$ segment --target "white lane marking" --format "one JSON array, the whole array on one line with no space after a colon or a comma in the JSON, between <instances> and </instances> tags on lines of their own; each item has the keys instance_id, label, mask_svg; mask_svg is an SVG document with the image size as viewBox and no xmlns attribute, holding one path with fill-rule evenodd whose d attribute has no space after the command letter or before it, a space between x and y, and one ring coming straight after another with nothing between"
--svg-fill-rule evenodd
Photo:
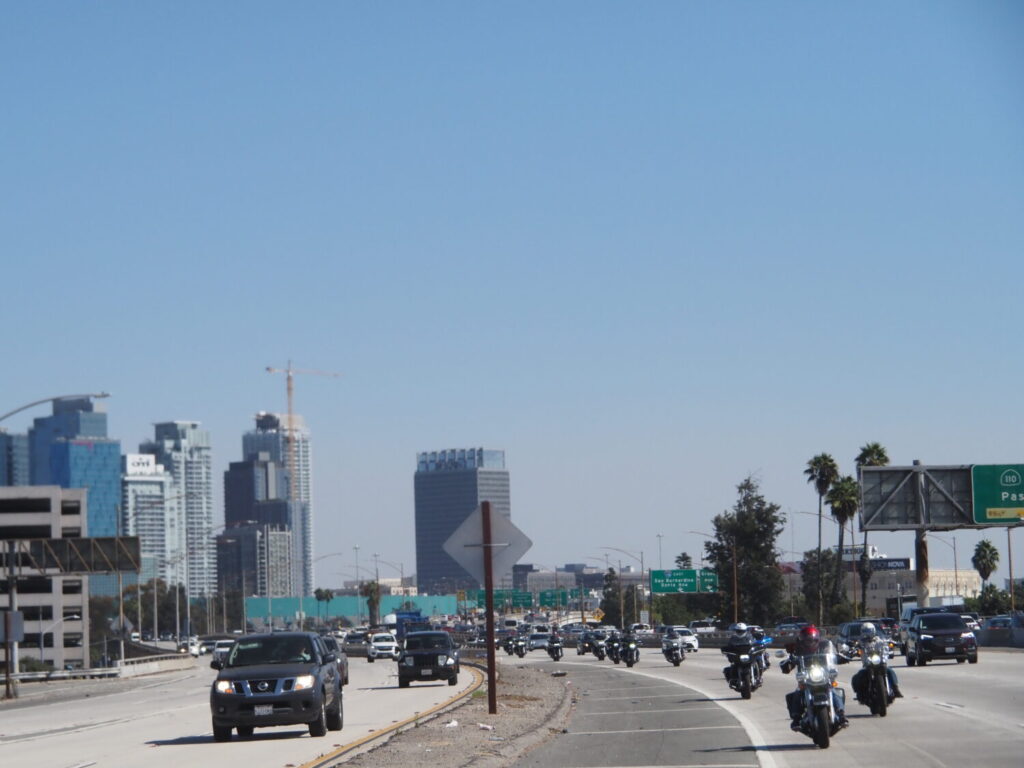
<instances>
[{"instance_id":1,"label":"white lane marking","mask_svg":"<svg viewBox=\"0 0 1024 768\"><path fill-rule=\"evenodd\" d=\"M599 697L587 697L587 701L603 701L626 700L640 700L653 699L676 698L683 694L675 693L677 694L656 695L634 696L621 696ZM693 699L690 701L697 701L697 699Z\"/></svg>"},{"instance_id":2,"label":"white lane marking","mask_svg":"<svg viewBox=\"0 0 1024 768\"><path fill-rule=\"evenodd\" d=\"M952 703L944 702L934 702L934 705L950 709L964 709L964 705Z\"/></svg>"},{"instance_id":3,"label":"white lane marking","mask_svg":"<svg viewBox=\"0 0 1024 768\"><path fill-rule=\"evenodd\" d=\"M946 764L925 750L917 746L906 741L900 740L903 745L917 752L930 761L939 768L946 768Z\"/></svg>"},{"instance_id":4,"label":"white lane marking","mask_svg":"<svg viewBox=\"0 0 1024 768\"><path fill-rule=\"evenodd\" d=\"M678 687L670 683L659 685L639 686L608 688L588 688L585 692L593 692L600 693L618 691L643 690L655 688Z\"/></svg>"},{"instance_id":5,"label":"white lane marking","mask_svg":"<svg viewBox=\"0 0 1024 768\"><path fill-rule=\"evenodd\" d=\"M722 764L702 763L700 764L680 764L649 766L581 766L577 768L757 768L757 763L731 764Z\"/></svg>"},{"instance_id":6,"label":"white lane marking","mask_svg":"<svg viewBox=\"0 0 1024 768\"><path fill-rule=\"evenodd\" d=\"M648 734L668 732L703 731L711 730L742 729L743 725L730 725L725 726L686 727L680 728L662 728L619 730L611 730L584 732L575 732L571 731L564 735L575 736L589 736L623 734L634 734L639 733Z\"/></svg>"},{"instance_id":7,"label":"white lane marking","mask_svg":"<svg viewBox=\"0 0 1024 768\"><path fill-rule=\"evenodd\" d=\"M635 710L608 712L600 712L590 713L578 712L575 716L588 717L614 715L649 714L660 713L684 713L702 709L717 709L717 705L711 704L693 707L652 710Z\"/></svg>"}]
</instances>

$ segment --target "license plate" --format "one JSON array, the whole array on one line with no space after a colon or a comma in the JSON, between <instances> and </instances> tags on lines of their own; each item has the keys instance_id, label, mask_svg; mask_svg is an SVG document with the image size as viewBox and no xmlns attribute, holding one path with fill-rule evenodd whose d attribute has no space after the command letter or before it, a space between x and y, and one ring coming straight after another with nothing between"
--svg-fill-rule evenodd
<instances>
[{"instance_id":1,"label":"license plate","mask_svg":"<svg viewBox=\"0 0 1024 768\"><path fill-rule=\"evenodd\" d=\"M254 716L268 716L273 714L273 705L254 705Z\"/></svg>"},{"instance_id":2,"label":"license plate","mask_svg":"<svg viewBox=\"0 0 1024 768\"><path fill-rule=\"evenodd\" d=\"M421 676L429 676L433 674L433 670L429 669L421 669L420 672Z\"/></svg>"},{"instance_id":3,"label":"license plate","mask_svg":"<svg viewBox=\"0 0 1024 768\"><path fill-rule=\"evenodd\" d=\"M945 652L948 653L954 653L956 650L956 648L951 646L950 647L946 647Z\"/></svg>"}]
</instances>

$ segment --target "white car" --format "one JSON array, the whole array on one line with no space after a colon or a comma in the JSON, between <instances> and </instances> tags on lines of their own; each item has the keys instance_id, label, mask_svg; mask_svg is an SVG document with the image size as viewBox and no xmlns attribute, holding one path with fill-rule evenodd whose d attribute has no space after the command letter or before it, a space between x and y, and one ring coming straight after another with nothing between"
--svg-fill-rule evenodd
<instances>
[{"instance_id":1,"label":"white car","mask_svg":"<svg viewBox=\"0 0 1024 768\"><path fill-rule=\"evenodd\" d=\"M212 651L212 660L219 661L223 664L226 660L228 654L236 642L233 640L225 640L217 640Z\"/></svg>"},{"instance_id":2,"label":"white car","mask_svg":"<svg viewBox=\"0 0 1024 768\"><path fill-rule=\"evenodd\" d=\"M367 660L371 663L378 659L388 659L397 660L399 656L400 651L398 643L394 636L389 633L378 633L372 635L367 644Z\"/></svg>"},{"instance_id":3,"label":"white car","mask_svg":"<svg viewBox=\"0 0 1024 768\"><path fill-rule=\"evenodd\" d=\"M538 649L547 649L548 645L548 641L550 634L546 632L537 632L531 634L528 639L527 650L532 651Z\"/></svg>"},{"instance_id":4,"label":"white car","mask_svg":"<svg viewBox=\"0 0 1024 768\"><path fill-rule=\"evenodd\" d=\"M690 628L683 626L676 626L671 628L678 634L681 641L686 652L697 652L699 649L699 640L696 634Z\"/></svg>"}]
</instances>

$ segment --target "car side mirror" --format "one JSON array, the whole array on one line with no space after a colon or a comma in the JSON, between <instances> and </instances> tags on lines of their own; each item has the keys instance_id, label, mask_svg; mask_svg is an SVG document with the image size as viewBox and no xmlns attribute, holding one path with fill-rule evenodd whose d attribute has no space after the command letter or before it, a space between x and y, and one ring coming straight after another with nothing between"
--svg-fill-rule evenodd
<instances>
[{"instance_id":1,"label":"car side mirror","mask_svg":"<svg viewBox=\"0 0 1024 768\"><path fill-rule=\"evenodd\" d=\"M224 668L222 663L219 659L215 659L210 662L210 668L217 670Z\"/></svg>"},{"instance_id":2,"label":"car side mirror","mask_svg":"<svg viewBox=\"0 0 1024 768\"><path fill-rule=\"evenodd\" d=\"M327 663L333 662L337 660L336 654L332 652L329 652L324 655L324 662Z\"/></svg>"}]
</instances>

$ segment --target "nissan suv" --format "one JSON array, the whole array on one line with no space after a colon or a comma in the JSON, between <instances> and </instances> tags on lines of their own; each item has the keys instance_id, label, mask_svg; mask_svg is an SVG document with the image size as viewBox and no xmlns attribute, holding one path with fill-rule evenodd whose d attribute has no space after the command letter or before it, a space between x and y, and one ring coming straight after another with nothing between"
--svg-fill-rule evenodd
<instances>
[{"instance_id":1,"label":"nissan suv","mask_svg":"<svg viewBox=\"0 0 1024 768\"><path fill-rule=\"evenodd\" d=\"M317 634L305 632L280 633L247 635L239 638L223 662L215 659L210 666L219 671L210 693L213 736L216 741L229 741L233 727L241 737L251 736L255 727L305 724L311 736L324 736L328 730L341 730L343 725L343 705L340 676L335 655L327 650Z\"/></svg>"},{"instance_id":2,"label":"nissan suv","mask_svg":"<svg viewBox=\"0 0 1024 768\"><path fill-rule=\"evenodd\" d=\"M955 658L958 663L969 662L973 664L978 662L978 646L974 633L969 629L961 616L953 613L922 613L914 617L907 630L906 651L907 666L923 666L929 661Z\"/></svg>"},{"instance_id":3,"label":"nissan suv","mask_svg":"<svg viewBox=\"0 0 1024 768\"><path fill-rule=\"evenodd\" d=\"M446 679L451 686L456 685L459 671L459 658L458 649L449 633L441 631L422 631L407 634L397 662L398 666L399 687L407 688L412 680L437 680Z\"/></svg>"}]
</instances>

